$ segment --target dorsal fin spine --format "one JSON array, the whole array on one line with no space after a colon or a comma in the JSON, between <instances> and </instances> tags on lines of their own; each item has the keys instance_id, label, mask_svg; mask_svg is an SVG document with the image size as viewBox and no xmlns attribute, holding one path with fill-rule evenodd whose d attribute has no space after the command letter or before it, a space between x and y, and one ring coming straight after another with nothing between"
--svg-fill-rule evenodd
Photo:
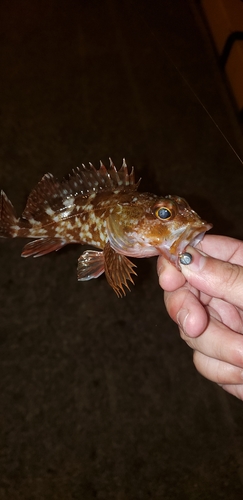
<instances>
[{"instance_id":1,"label":"dorsal fin spine","mask_svg":"<svg viewBox=\"0 0 243 500\"><path fill-rule=\"evenodd\" d=\"M75 197L79 195L87 197L92 193L102 191L130 189L135 191L139 184L135 184L134 173L133 167L130 174L124 158L121 168L118 172L110 157L110 167L107 169L101 161L100 166L97 170L90 162L87 168L85 165L77 167L65 178L61 182L50 173L45 174L37 185L30 194L27 201L26 207L23 213L22 217L27 220L34 219L38 222L44 217L51 217L51 210L57 211L63 209L63 203L70 197Z\"/></svg>"}]
</instances>

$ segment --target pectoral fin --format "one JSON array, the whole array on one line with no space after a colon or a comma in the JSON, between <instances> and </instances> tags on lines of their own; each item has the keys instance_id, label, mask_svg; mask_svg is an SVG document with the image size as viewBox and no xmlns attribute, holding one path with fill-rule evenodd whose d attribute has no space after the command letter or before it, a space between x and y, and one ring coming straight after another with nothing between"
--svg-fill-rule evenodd
<instances>
[{"instance_id":1,"label":"pectoral fin","mask_svg":"<svg viewBox=\"0 0 243 500\"><path fill-rule=\"evenodd\" d=\"M119 254L114 250L112 248L108 242L104 249L104 268L107 280L110 285L116 293L119 298L126 294L124 286L130 289L127 283L128 280L135 284L131 276L132 274L137 275L133 268L136 267L126 256Z\"/></svg>"},{"instance_id":2,"label":"pectoral fin","mask_svg":"<svg viewBox=\"0 0 243 500\"><path fill-rule=\"evenodd\" d=\"M103 251L99 251L87 250L79 257L78 262L77 276L79 281L87 281L91 279L99 277L104 271L104 258Z\"/></svg>"}]
</instances>

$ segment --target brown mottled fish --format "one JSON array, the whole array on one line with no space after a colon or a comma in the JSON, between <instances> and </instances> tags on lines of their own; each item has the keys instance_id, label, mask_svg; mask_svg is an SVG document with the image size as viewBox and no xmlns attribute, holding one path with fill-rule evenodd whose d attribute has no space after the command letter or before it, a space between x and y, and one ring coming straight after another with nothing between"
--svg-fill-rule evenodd
<instances>
[{"instance_id":1,"label":"brown mottled fish","mask_svg":"<svg viewBox=\"0 0 243 500\"><path fill-rule=\"evenodd\" d=\"M137 193L139 182L135 184L134 169L129 173L125 160L118 172L111 160L108 170L101 162L99 170L95 169L93 165L77 167L66 179L59 181L49 172L45 175L29 195L26 206L21 218L17 218L12 204L3 191L1 192L0 219L0 237L18 237L37 238L24 246L22 257L38 257L59 249L70 243L87 244L99 250L86 250L78 259L78 280L83 281L98 277L104 272L109 283L119 297L125 294L124 286L129 289L128 280L133 283L134 265L127 257L146 257L163 255L179 269L178 259L188 244L195 246L212 226L204 221L194 212L183 198L171 195L163 197L148 193Z\"/></svg>"}]
</instances>

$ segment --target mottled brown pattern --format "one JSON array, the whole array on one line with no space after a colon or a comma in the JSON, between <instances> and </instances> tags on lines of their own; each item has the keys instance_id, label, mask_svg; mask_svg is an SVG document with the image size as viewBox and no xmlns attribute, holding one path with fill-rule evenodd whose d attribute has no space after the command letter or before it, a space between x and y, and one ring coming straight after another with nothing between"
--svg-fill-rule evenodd
<instances>
[{"instance_id":1,"label":"mottled brown pattern","mask_svg":"<svg viewBox=\"0 0 243 500\"><path fill-rule=\"evenodd\" d=\"M162 254L178 267L178 258L188 243L195 244L202 238L206 230L210 229L211 225L205 223L189 206L186 201L177 196L160 197L149 193L138 193L133 170L129 173L125 160L118 172L110 159L110 166L107 170L102 162L98 171L91 164L74 169L67 179L59 181L49 173L44 176L30 194L24 211L21 218L17 219L12 205L5 194L1 193L0 236L38 238L24 246L22 257L32 256L37 257L59 249L70 243L88 244L100 251L86 251L80 256L78 264L78 279L82 281L94 278L105 272L108 282L119 296L125 294L124 286L128 288L128 281L134 282L131 275L135 274L134 265L126 256L147 257Z\"/></svg>"}]
</instances>

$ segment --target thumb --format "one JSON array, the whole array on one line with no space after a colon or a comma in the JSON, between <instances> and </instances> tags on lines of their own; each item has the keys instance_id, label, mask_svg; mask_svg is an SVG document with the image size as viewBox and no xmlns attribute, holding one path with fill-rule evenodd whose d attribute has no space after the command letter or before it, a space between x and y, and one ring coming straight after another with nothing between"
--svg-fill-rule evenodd
<instances>
[{"instance_id":1,"label":"thumb","mask_svg":"<svg viewBox=\"0 0 243 500\"><path fill-rule=\"evenodd\" d=\"M213 297L220 298L240 308L243 308L243 267L232 263L213 258L196 249L189 246L186 250L193 256L190 264L186 265L181 262L181 271L188 282L197 289Z\"/></svg>"}]
</instances>

